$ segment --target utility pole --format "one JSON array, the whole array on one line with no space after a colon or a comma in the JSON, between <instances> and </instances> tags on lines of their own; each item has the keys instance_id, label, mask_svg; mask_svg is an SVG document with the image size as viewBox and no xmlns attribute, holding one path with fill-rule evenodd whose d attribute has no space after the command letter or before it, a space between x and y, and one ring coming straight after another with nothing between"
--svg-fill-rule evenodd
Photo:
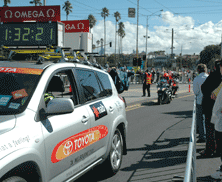
<instances>
[{"instance_id":1,"label":"utility pole","mask_svg":"<svg viewBox=\"0 0 222 182\"><path fill-rule=\"evenodd\" d=\"M136 46L136 54L138 60L138 30L139 16L139 0L137 0L137 33ZM137 61L137 65L138 67L138 63Z\"/></svg>"},{"instance_id":2,"label":"utility pole","mask_svg":"<svg viewBox=\"0 0 222 182\"><path fill-rule=\"evenodd\" d=\"M147 20L146 33L146 60L145 58L146 64L145 65L148 65L147 58L147 46L148 32L148 17L147 15ZM149 66L145 66L147 67ZM146 68L146 69L147 69L148 68Z\"/></svg>"},{"instance_id":3,"label":"utility pole","mask_svg":"<svg viewBox=\"0 0 222 182\"><path fill-rule=\"evenodd\" d=\"M43 0L43 5L46 6L46 0Z\"/></svg>"},{"instance_id":4,"label":"utility pole","mask_svg":"<svg viewBox=\"0 0 222 182\"><path fill-rule=\"evenodd\" d=\"M104 64L105 66L106 62L105 49L106 38L106 34L105 21L105 13L104 16Z\"/></svg>"},{"instance_id":5,"label":"utility pole","mask_svg":"<svg viewBox=\"0 0 222 182\"><path fill-rule=\"evenodd\" d=\"M172 40L171 53L171 65L173 61L173 47L174 49L173 44L173 33L174 35L173 31L173 27L172 30ZM172 68L172 65L171 66Z\"/></svg>"},{"instance_id":6,"label":"utility pole","mask_svg":"<svg viewBox=\"0 0 222 182\"><path fill-rule=\"evenodd\" d=\"M221 53L220 56L222 60L222 33L221 35Z\"/></svg>"}]
</instances>

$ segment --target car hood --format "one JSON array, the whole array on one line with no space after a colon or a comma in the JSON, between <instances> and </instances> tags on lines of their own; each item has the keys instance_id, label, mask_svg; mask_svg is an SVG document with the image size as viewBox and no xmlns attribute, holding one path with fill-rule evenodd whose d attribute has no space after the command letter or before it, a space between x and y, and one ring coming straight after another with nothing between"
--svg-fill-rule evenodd
<instances>
[{"instance_id":1,"label":"car hood","mask_svg":"<svg viewBox=\"0 0 222 182\"><path fill-rule=\"evenodd\" d=\"M5 116L0 116L0 135L4 133L9 131L14 128L16 119L14 115L3 115Z\"/></svg>"}]
</instances>

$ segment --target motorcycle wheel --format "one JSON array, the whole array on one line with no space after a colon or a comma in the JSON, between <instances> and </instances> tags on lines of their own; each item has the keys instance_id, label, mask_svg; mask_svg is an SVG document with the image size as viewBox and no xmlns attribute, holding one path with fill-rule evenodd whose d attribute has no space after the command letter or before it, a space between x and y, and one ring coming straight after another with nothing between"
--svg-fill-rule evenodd
<instances>
[{"instance_id":1,"label":"motorcycle wheel","mask_svg":"<svg viewBox=\"0 0 222 182\"><path fill-rule=\"evenodd\" d=\"M162 97L158 96L158 105L161 105L162 103Z\"/></svg>"}]
</instances>

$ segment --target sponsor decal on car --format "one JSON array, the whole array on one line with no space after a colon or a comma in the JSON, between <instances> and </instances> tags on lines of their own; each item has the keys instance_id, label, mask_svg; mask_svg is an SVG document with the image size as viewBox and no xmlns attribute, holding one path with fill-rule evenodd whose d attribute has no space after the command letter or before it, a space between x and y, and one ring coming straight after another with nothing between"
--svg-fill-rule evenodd
<instances>
[{"instance_id":1,"label":"sponsor decal on car","mask_svg":"<svg viewBox=\"0 0 222 182\"><path fill-rule=\"evenodd\" d=\"M0 67L0 74L1 72L4 73L13 73L28 74L34 74L39 75L41 74L43 70L42 69L28 68L23 68L7 67Z\"/></svg>"},{"instance_id":2,"label":"sponsor decal on car","mask_svg":"<svg viewBox=\"0 0 222 182\"><path fill-rule=\"evenodd\" d=\"M81 132L66 139L58 143L53 150L51 157L51 159L52 163L56 163L71 155L92 144L98 141L107 136L108 132L108 128L104 125L100 125L98 126L97 126Z\"/></svg>"},{"instance_id":3,"label":"sponsor decal on car","mask_svg":"<svg viewBox=\"0 0 222 182\"><path fill-rule=\"evenodd\" d=\"M13 97L14 100L25 97L29 96L28 95L25 89L21 89L21 90L14 91L11 93Z\"/></svg>"},{"instance_id":4,"label":"sponsor decal on car","mask_svg":"<svg viewBox=\"0 0 222 182\"><path fill-rule=\"evenodd\" d=\"M91 105L90 106L90 107L94 114L95 118L95 120L97 120L105 116L106 114L107 116L107 111L103 103L101 101L96 103L95 103Z\"/></svg>"},{"instance_id":5,"label":"sponsor decal on car","mask_svg":"<svg viewBox=\"0 0 222 182\"><path fill-rule=\"evenodd\" d=\"M0 105L2 106L6 106L12 97L13 96L7 95L0 95Z\"/></svg>"},{"instance_id":6,"label":"sponsor decal on car","mask_svg":"<svg viewBox=\"0 0 222 182\"><path fill-rule=\"evenodd\" d=\"M8 108L14 109L18 109L20 105L19 103L10 103L9 107Z\"/></svg>"}]
</instances>

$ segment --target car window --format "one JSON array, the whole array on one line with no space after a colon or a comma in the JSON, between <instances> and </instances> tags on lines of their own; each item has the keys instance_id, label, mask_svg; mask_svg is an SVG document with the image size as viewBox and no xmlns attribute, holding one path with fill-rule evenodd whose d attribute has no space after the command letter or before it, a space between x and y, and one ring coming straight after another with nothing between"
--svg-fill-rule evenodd
<instances>
[{"instance_id":1,"label":"car window","mask_svg":"<svg viewBox=\"0 0 222 182\"><path fill-rule=\"evenodd\" d=\"M0 115L4 115L17 114L23 112L27 106L32 95L40 78L40 76L43 70L39 69L25 68L16 68L0 67Z\"/></svg>"},{"instance_id":2,"label":"car window","mask_svg":"<svg viewBox=\"0 0 222 182\"><path fill-rule=\"evenodd\" d=\"M98 76L101 82L101 83L103 86L105 93L106 96L112 95L112 88L109 78L107 74L101 72L97 72L97 76Z\"/></svg>"},{"instance_id":3,"label":"car window","mask_svg":"<svg viewBox=\"0 0 222 182\"><path fill-rule=\"evenodd\" d=\"M97 79L93 71L88 70L84 69L76 69L76 72L81 86L83 90L84 95L87 101L93 100L98 98L101 97L102 93L101 92L102 88L101 87L98 83Z\"/></svg>"},{"instance_id":4,"label":"car window","mask_svg":"<svg viewBox=\"0 0 222 182\"><path fill-rule=\"evenodd\" d=\"M73 79L72 72L71 70L65 70L55 73L47 86L47 89L45 90L44 97L46 107L49 101L55 98L69 98L73 101L74 105L78 105L78 97L76 87Z\"/></svg>"}]
</instances>

